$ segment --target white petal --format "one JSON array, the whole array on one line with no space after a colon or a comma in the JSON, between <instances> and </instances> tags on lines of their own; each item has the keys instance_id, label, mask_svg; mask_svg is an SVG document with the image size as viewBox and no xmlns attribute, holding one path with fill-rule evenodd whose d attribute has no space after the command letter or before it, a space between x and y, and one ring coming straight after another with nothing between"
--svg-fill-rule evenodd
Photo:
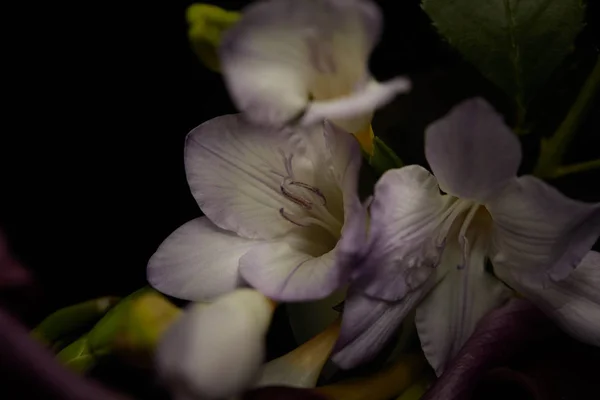
<instances>
[{"instance_id":1,"label":"white petal","mask_svg":"<svg viewBox=\"0 0 600 400\"><path fill-rule=\"evenodd\" d=\"M451 110L447 115L428 126L426 130L426 155L431 168L439 183L442 190L458 197L483 202L502 188L515 177L521 160L521 150L519 141L500 115L482 98L475 98L463 102Z\"/></svg>"},{"instance_id":2,"label":"white petal","mask_svg":"<svg viewBox=\"0 0 600 400\"><path fill-rule=\"evenodd\" d=\"M347 279L347 271L341 270L335 259L335 249L323 254L319 251L309 252L296 248L288 242L283 241L268 243L255 247L240 260L240 273L249 284L271 298L282 301L303 301L319 299L326 297L345 283Z\"/></svg>"},{"instance_id":3,"label":"white petal","mask_svg":"<svg viewBox=\"0 0 600 400\"><path fill-rule=\"evenodd\" d=\"M213 224L204 216L190 221L183 225L170 235L160 246L148 262L147 271L147 277L150 284L158 290L166 294L183 299L197 301L206 300L235 289L240 282L239 270L239 259L258 242L242 238L230 232L222 230Z\"/></svg>"},{"instance_id":4,"label":"white petal","mask_svg":"<svg viewBox=\"0 0 600 400\"><path fill-rule=\"evenodd\" d=\"M298 213L302 208L282 195L281 184L292 169L311 170L313 166L312 160L307 159L307 149L301 138L288 131L282 133L252 125L242 119L240 115L226 115L206 122L190 132L186 140L185 163L188 182L194 196L205 215L218 226L248 238L270 238L284 234L296 226L280 216L280 210L283 206L289 213ZM307 172L304 176L311 175Z\"/></svg>"},{"instance_id":5,"label":"white petal","mask_svg":"<svg viewBox=\"0 0 600 400\"><path fill-rule=\"evenodd\" d=\"M322 120L327 119L332 121L347 131L353 133L357 132L369 125L372 115L374 111L390 102L396 95L410 91L411 87L411 82L405 78L396 78L387 82L381 83L373 81L361 88L346 96L329 100L317 101L311 103L301 118L300 123L306 125L314 124Z\"/></svg>"},{"instance_id":6,"label":"white petal","mask_svg":"<svg viewBox=\"0 0 600 400\"><path fill-rule=\"evenodd\" d=\"M356 85L368 77L368 57L378 38L381 25L381 17L377 6L370 1L352 0L341 1L337 0L272 0L258 2L244 9L242 19L226 33L219 51L223 73L234 101L239 109L255 122L280 126L301 115L310 99L329 99L350 94Z\"/></svg>"},{"instance_id":7,"label":"white petal","mask_svg":"<svg viewBox=\"0 0 600 400\"><path fill-rule=\"evenodd\" d=\"M538 179L530 176L524 176L516 180L487 206L494 221L494 253L493 262L496 269L507 268L538 276L538 285L545 285L547 280L560 280L565 278L579 263L600 235L600 204L583 203L568 198L549 185Z\"/></svg>"},{"instance_id":8,"label":"white petal","mask_svg":"<svg viewBox=\"0 0 600 400\"><path fill-rule=\"evenodd\" d=\"M540 288L538 283L532 280L532 276L519 274L518 271L498 270L497 274L508 284L532 301L559 324L564 330L574 337L591 345L600 346L600 254L596 252L589 252L583 259L580 265L565 279L559 282L552 282L545 288Z\"/></svg>"},{"instance_id":9,"label":"white petal","mask_svg":"<svg viewBox=\"0 0 600 400\"><path fill-rule=\"evenodd\" d=\"M438 376L443 372L446 365L457 353L473 332L479 320L493 309L499 306L507 300L511 291L501 282L485 271L485 246L481 244L475 238L467 267L463 269L457 268L461 261L458 250L451 257L444 257L444 264L436 272L440 274L445 274L441 281L420 304L417 309L415 320L422 347L426 357Z\"/></svg>"},{"instance_id":10,"label":"white petal","mask_svg":"<svg viewBox=\"0 0 600 400\"><path fill-rule=\"evenodd\" d=\"M210 305L196 304L189 307L179 320L170 327L161 340L157 349L156 360L157 371L162 380L176 393L186 393L201 399L214 400L226 398L240 393L252 385L258 375L265 356L264 344L266 332L269 326L273 308L272 303L258 292L247 289L240 289L217 299Z\"/></svg>"},{"instance_id":11,"label":"white petal","mask_svg":"<svg viewBox=\"0 0 600 400\"><path fill-rule=\"evenodd\" d=\"M442 249L441 243L437 243L437 234L450 206L450 197L441 195L435 178L422 167L414 165L398 169L387 171L377 183L373 201L370 207L370 218L368 254L362 257L361 264L356 267L357 285L361 286L363 291L370 296L389 301L398 301L410 291L414 290L425 281L439 262Z\"/></svg>"}]
</instances>

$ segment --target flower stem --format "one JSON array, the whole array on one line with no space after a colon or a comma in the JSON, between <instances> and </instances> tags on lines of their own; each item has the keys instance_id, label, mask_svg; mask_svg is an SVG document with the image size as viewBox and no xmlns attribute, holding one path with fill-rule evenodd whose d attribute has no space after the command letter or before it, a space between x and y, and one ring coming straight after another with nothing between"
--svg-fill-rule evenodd
<instances>
[{"instance_id":1,"label":"flower stem","mask_svg":"<svg viewBox=\"0 0 600 400\"><path fill-rule=\"evenodd\" d=\"M559 177L574 173L578 173L597 168L600 168L600 158L595 160L589 161L570 165L566 166L562 166L557 168L553 177Z\"/></svg>"},{"instance_id":2,"label":"flower stem","mask_svg":"<svg viewBox=\"0 0 600 400\"><path fill-rule=\"evenodd\" d=\"M564 153L588 110L600 85L600 57L596 63L591 73L584 84L577 98L565 118L552 137L542 140L540 155L533 174L542 178L551 178L556 176L560 167Z\"/></svg>"}]
</instances>

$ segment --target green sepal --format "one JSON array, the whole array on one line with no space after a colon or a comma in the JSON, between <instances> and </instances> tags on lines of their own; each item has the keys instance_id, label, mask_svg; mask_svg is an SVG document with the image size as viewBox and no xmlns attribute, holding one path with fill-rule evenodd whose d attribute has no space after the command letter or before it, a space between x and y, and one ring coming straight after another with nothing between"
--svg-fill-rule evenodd
<instances>
[{"instance_id":1,"label":"green sepal","mask_svg":"<svg viewBox=\"0 0 600 400\"><path fill-rule=\"evenodd\" d=\"M106 314L113 306L119 302L120 298L107 296L87 301L60 309L47 317L38 325L32 330L31 335L46 345L55 349L63 346L64 340L89 328Z\"/></svg>"},{"instance_id":2,"label":"green sepal","mask_svg":"<svg viewBox=\"0 0 600 400\"><path fill-rule=\"evenodd\" d=\"M87 335L84 335L66 347L57 354L57 359L68 368L76 372L84 374L90 370L96 365L98 360L91 350L89 344Z\"/></svg>"}]
</instances>

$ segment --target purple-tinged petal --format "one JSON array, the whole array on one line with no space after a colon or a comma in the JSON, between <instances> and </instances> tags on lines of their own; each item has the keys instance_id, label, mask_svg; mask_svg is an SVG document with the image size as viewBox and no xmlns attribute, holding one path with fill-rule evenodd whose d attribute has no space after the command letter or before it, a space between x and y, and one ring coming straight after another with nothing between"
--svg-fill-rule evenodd
<instances>
[{"instance_id":1,"label":"purple-tinged petal","mask_svg":"<svg viewBox=\"0 0 600 400\"><path fill-rule=\"evenodd\" d=\"M236 106L252 120L260 124L280 126L290 122L303 114L311 100L329 100L363 91L364 83L369 81L368 58L379 37L381 26L381 17L379 9L373 2L364 0L308 0L304 1L286 0L257 2L243 10L242 18L225 34L219 51L224 77ZM310 114L329 119L327 106L310 110ZM389 100L390 94L376 96L369 111L373 110L385 99ZM357 107L352 101L352 109L359 112L366 107ZM390 85L391 90L403 90L395 85ZM334 107L333 115L340 114L339 109ZM310 116L309 123L315 120Z\"/></svg>"},{"instance_id":2,"label":"purple-tinged petal","mask_svg":"<svg viewBox=\"0 0 600 400\"><path fill-rule=\"evenodd\" d=\"M287 233L295 226L282 218L278 211L283 207L290 212L300 211L300 206L285 198L281 192L281 183L293 167L292 163L304 163L303 154L293 154L297 151L301 153L305 150L297 141L291 140L288 134L280 134L266 128L254 126L243 120L240 115L226 115L207 121L189 133L186 140L185 151L185 163L187 178L193 195L205 215L215 224L221 228L251 239L267 239Z\"/></svg>"},{"instance_id":3,"label":"purple-tinged petal","mask_svg":"<svg viewBox=\"0 0 600 400\"><path fill-rule=\"evenodd\" d=\"M467 341L457 356L448 365L444 374L438 378L430 390L423 396L421 400L470 400L474 389L477 383L486 372L491 368L503 365L529 347L549 337L557 335L557 330L548 318L528 301L514 299L502 307L493 311L481 320L472 336Z\"/></svg>"},{"instance_id":4,"label":"purple-tinged petal","mask_svg":"<svg viewBox=\"0 0 600 400\"><path fill-rule=\"evenodd\" d=\"M265 355L265 336L272 318L273 305L268 299L258 292L248 289L239 289L220 297L210 304L191 304L179 319L169 328L161 339L156 354L156 363L157 373L173 392L175 398L198 399L224 399L241 393L252 385L259 376Z\"/></svg>"},{"instance_id":5,"label":"purple-tinged petal","mask_svg":"<svg viewBox=\"0 0 600 400\"><path fill-rule=\"evenodd\" d=\"M339 367L346 369L353 368L374 358L385 346L390 340L406 316L419 302L427 292L435 284L432 280L417 290L409 293L399 302L387 302L365 296L358 291L351 292L345 300L340 337L334 348L332 359Z\"/></svg>"},{"instance_id":6,"label":"purple-tinged petal","mask_svg":"<svg viewBox=\"0 0 600 400\"><path fill-rule=\"evenodd\" d=\"M147 277L150 284L159 291L178 298L195 301L207 300L233 290L240 284L239 267L239 261L241 257L259 242L239 237L233 233L221 229L213 224L204 216L190 221L183 225L170 235L160 246L148 262L147 271Z\"/></svg>"},{"instance_id":7,"label":"purple-tinged petal","mask_svg":"<svg viewBox=\"0 0 600 400\"><path fill-rule=\"evenodd\" d=\"M531 275L521 275L514 269L510 271L506 270L498 270L497 274L508 284L525 296L540 308L560 326L573 337L586 343L600 347L600 253L590 251L583 259L580 265L565 279L559 282L551 282L545 287L540 288L537 282L533 281Z\"/></svg>"},{"instance_id":8,"label":"purple-tinged petal","mask_svg":"<svg viewBox=\"0 0 600 400\"><path fill-rule=\"evenodd\" d=\"M500 190L515 177L521 160L521 148L517 137L505 123L502 117L482 98L474 98L463 102L453 108L447 115L428 126L426 130L426 157L443 191L462 198L483 202Z\"/></svg>"},{"instance_id":9,"label":"purple-tinged petal","mask_svg":"<svg viewBox=\"0 0 600 400\"><path fill-rule=\"evenodd\" d=\"M509 268L515 274L531 274L537 281L538 288L544 286L549 280L558 281L566 278L588 252L600 235L600 203L593 204L576 201L568 198L549 185L538 179L531 176L525 176L517 179L492 201L487 206L494 221L493 254L492 261L496 269Z\"/></svg>"},{"instance_id":10,"label":"purple-tinged petal","mask_svg":"<svg viewBox=\"0 0 600 400\"><path fill-rule=\"evenodd\" d=\"M447 364L458 352L473 332L480 319L490 311L503 304L509 298L511 291L500 281L484 270L487 245L487 241L480 236L471 241L472 249L469 255L469 259L465 268L459 268L460 258L458 249L450 255L444 254L444 264L439 267L436 273L445 275L437 285L417 307L415 321L422 347L426 357L438 376L443 372ZM452 245L448 245L446 253L450 252Z\"/></svg>"},{"instance_id":11,"label":"purple-tinged petal","mask_svg":"<svg viewBox=\"0 0 600 400\"><path fill-rule=\"evenodd\" d=\"M353 278L364 293L372 297L390 301L400 300L409 292L418 288L433 272L435 267L439 262L442 250L442 242L438 243L437 233L444 219L444 213L450 208L451 198L440 195L438 186L434 177L422 167L414 165L398 169L387 171L376 184L374 198L370 206L369 242L361 247L368 249L358 264Z\"/></svg>"}]
</instances>

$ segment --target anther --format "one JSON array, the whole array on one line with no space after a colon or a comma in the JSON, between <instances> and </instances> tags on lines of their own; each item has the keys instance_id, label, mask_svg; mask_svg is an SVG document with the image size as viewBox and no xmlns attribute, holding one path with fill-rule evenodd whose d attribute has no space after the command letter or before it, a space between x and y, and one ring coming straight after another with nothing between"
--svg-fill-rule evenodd
<instances>
[{"instance_id":1,"label":"anther","mask_svg":"<svg viewBox=\"0 0 600 400\"><path fill-rule=\"evenodd\" d=\"M319 189L305 183L296 181L291 181L290 184L293 185L301 187L310 191L319 197L321 201L323 206L326 206L327 202L326 198L322 192Z\"/></svg>"}]
</instances>

